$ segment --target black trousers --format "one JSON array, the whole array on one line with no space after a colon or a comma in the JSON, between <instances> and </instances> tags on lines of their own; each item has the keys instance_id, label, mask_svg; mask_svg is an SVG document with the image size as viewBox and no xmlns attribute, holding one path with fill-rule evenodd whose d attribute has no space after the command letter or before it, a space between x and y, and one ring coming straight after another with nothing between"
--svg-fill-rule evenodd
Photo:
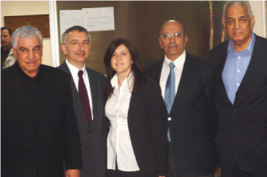
<instances>
[{"instance_id":1,"label":"black trousers","mask_svg":"<svg viewBox=\"0 0 267 177\"><path fill-rule=\"evenodd\" d=\"M239 166L236 161L234 168L230 170L227 170L223 168L221 170L221 175L222 173L221 177L267 177L267 165L264 169L257 171L245 171L241 170Z\"/></svg>"},{"instance_id":2,"label":"black trousers","mask_svg":"<svg viewBox=\"0 0 267 177\"><path fill-rule=\"evenodd\" d=\"M140 171L133 172L129 172L121 171L117 169L117 163L116 165L116 169L114 170L109 170L108 168L107 173L107 177L158 177L158 173L157 175L155 171L155 173L147 173Z\"/></svg>"},{"instance_id":3,"label":"black trousers","mask_svg":"<svg viewBox=\"0 0 267 177\"><path fill-rule=\"evenodd\" d=\"M214 174L210 174L198 176L188 176L180 174L179 171L177 171L175 164L175 162L173 156L173 152L171 148L171 144L169 144L169 149L168 164L167 173L167 177L214 177Z\"/></svg>"}]
</instances>

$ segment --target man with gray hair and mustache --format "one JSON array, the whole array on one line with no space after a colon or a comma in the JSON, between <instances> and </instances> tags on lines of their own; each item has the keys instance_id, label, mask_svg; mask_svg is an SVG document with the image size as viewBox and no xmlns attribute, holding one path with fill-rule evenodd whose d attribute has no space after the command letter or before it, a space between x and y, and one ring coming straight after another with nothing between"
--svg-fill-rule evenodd
<instances>
[{"instance_id":1,"label":"man with gray hair and mustache","mask_svg":"<svg viewBox=\"0 0 267 177\"><path fill-rule=\"evenodd\" d=\"M162 25L159 40L160 47L164 50L165 56L146 69L147 74L154 80L159 83L162 91L162 95L165 101L168 117L168 126L169 130L167 135L169 142L169 158L167 176L170 177L212 177L216 166L214 139L215 133L215 125L216 121L214 103L213 105L212 72L210 64L196 56L190 55L185 49L188 39L185 33L185 29L181 23L175 20L169 20Z\"/></svg>"},{"instance_id":2,"label":"man with gray hair and mustache","mask_svg":"<svg viewBox=\"0 0 267 177\"><path fill-rule=\"evenodd\" d=\"M63 177L63 164L65 164L66 173L65 177L80 177L80 170L82 166L80 145L79 134L73 108L71 93L70 79L69 75L57 69L47 66L41 64L42 58L42 50L43 48L41 32L36 28L31 26L21 26L13 33L12 40L12 48L16 61L14 65L2 70L1 103L1 175L4 177Z\"/></svg>"},{"instance_id":3,"label":"man with gray hair and mustache","mask_svg":"<svg viewBox=\"0 0 267 177\"><path fill-rule=\"evenodd\" d=\"M245 1L229 1L224 6L222 23L230 39L213 48L209 55L212 60L216 81L216 107L218 118L218 131L216 137L216 145L222 170L222 177L267 177L267 39L258 36L252 31L255 20L249 2Z\"/></svg>"}]
</instances>

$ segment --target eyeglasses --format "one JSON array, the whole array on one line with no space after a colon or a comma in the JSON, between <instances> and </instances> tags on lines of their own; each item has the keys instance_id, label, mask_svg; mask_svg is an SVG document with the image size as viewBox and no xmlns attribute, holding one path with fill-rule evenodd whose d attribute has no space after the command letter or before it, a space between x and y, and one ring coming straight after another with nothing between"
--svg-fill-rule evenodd
<instances>
[{"instance_id":1,"label":"eyeglasses","mask_svg":"<svg viewBox=\"0 0 267 177\"><path fill-rule=\"evenodd\" d=\"M163 38L165 40L170 39L173 35L174 39L179 39L184 35L181 33L176 32L172 34L169 33L165 33L161 35L160 34L160 38Z\"/></svg>"}]
</instances>

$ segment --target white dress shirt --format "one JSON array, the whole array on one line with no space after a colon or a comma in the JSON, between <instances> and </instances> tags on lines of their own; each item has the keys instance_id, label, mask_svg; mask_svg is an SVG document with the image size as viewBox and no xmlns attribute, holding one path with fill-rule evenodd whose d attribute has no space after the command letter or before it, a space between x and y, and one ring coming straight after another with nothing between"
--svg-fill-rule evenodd
<instances>
[{"instance_id":1,"label":"white dress shirt","mask_svg":"<svg viewBox=\"0 0 267 177\"><path fill-rule=\"evenodd\" d=\"M162 93L163 98L165 99L165 90L166 84L170 71L169 63L172 62L174 63L175 67L174 66L175 78L175 95L177 92L178 88L182 73L186 56L186 52L184 49L184 51L178 58L173 61L172 61L165 56L164 61L162 67L160 79L160 85Z\"/></svg>"},{"instance_id":2,"label":"white dress shirt","mask_svg":"<svg viewBox=\"0 0 267 177\"><path fill-rule=\"evenodd\" d=\"M111 85L114 89L113 93L107 101L105 108L105 113L110 122L110 128L107 140L107 168L115 170L116 158L117 160L118 170L123 171L138 171L140 170L138 166L131 142L128 125L128 115L130 100L132 95L133 83L134 80L132 72L122 83L120 88L119 88L117 75L115 74L111 81Z\"/></svg>"},{"instance_id":3,"label":"white dress shirt","mask_svg":"<svg viewBox=\"0 0 267 177\"><path fill-rule=\"evenodd\" d=\"M79 79L78 72L81 70L83 71L83 78L86 88L89 100L90 107L91 111L92 121L94 116L93 112L93 108L91 92L90 86L89 77L85 68L85 64L82 69L80 69L79 69L74 66L66 59L66 63L70 71L74 82L78 93L78 89Z\"/></svg>"},{"instance_id":4,"label":"white dress shirt","mask_svg":"<svg viewBox=\"0 0 267 177\"><path fill-rule=\"evenodd\" d=\"M3 66L2 69L12 66L16 61L16 59L13 53L13 52L12 48L11 48L9 53L4 63L3 62Z\"/></svg>"}]
</instances>

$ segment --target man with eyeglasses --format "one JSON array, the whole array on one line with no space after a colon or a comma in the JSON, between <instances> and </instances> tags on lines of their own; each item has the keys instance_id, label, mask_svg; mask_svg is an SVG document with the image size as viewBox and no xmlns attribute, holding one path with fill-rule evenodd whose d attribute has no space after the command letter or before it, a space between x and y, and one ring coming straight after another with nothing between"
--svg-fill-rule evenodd
<instances>
[{"instance_id":1,"label":"man with eyeglasses","mask_svg":"<svg viewBox=\"0 0 267 177\"><path fill-rule=\"evenodd\" d=\"M106 78L101 74L87 67L86 66L86 62L91 50L91 36L85 28L80 26L72 26L63 33L62 38L61 50L66 56L66 60L59 68L71 75L72 97L74 105L74 109L78 125L81 145L83 168L80 175L82 177L106 177L106 163L105 148L106 150L104 135L104 91L106 84Z\"/></svg>"},{"instance_id":2,"label":"man with eyeglasses","mask_svg":"<svg viewBox=\"0 0 267 177\"><path fill-rule=\"evenodd\" d=\"M210 54L213 64L216 81L216 107L218 115L218 132L216 138L216 145L222 171L222 177L267 177L267 39L257 36L253 31L253 27L255 20L249 2L245 1L230 1L225 4L223 11L223 18L222 23L230 39L213 48Z\"/></svg>"},{"instance_id":3,"label":"man with eyeglasses","mask_svg":"<svg viewBox=\"0 0 267 177\"><path fill-rule=\"evenodd\" d=\"M164 98L168 114L168 132L169 148L169 161L167 175L169 177L212 177L216 166L215 149L214 145L215 123L215 109L213 106L212 76L211 67L209 63L195 56L189 54L185 49L188 39L183 26L180 22L173 20L169 20L162 25L159 40L160 47L164 50L165 56L146 69L147 74L153 79L160 84L163 98Z\"/></svg>"}]
</instances>

